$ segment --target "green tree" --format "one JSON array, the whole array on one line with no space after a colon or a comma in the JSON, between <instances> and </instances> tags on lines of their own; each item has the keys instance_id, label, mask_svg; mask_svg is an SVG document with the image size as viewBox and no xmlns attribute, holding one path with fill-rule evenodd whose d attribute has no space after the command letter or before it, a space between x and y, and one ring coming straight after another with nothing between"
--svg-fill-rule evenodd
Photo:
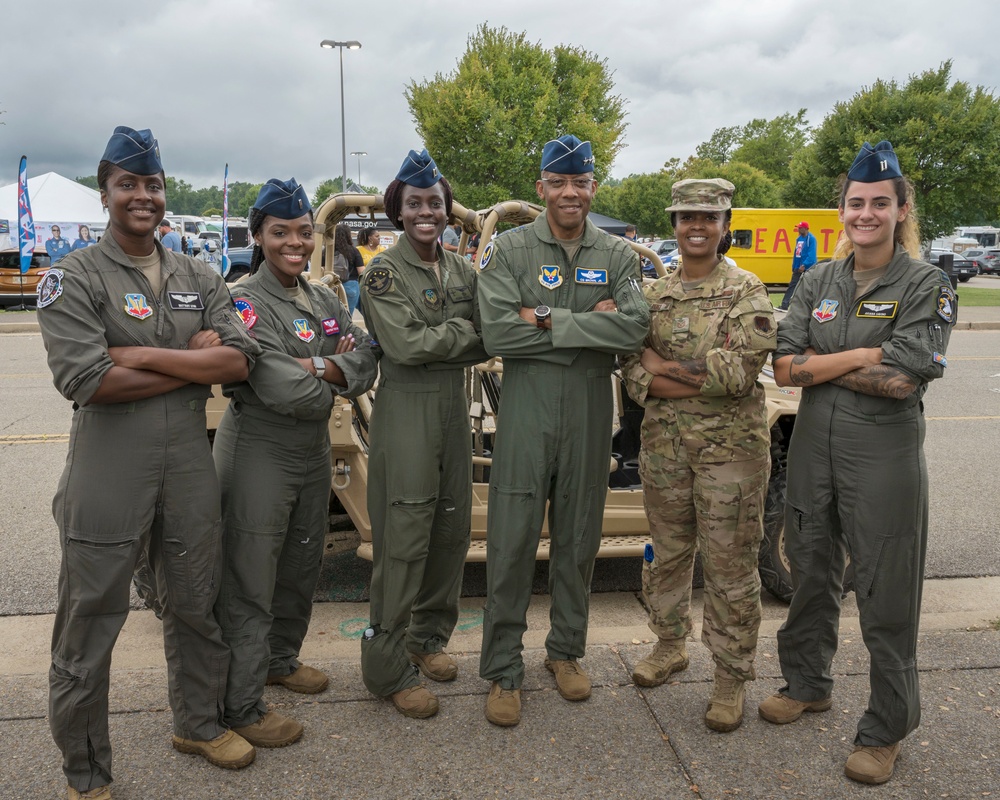
<instances>
[{"instance_id":1,"label":"green tree","mask_svg":"<svg viewBox=\"0 0 1000 800\"><path fill-rule=\"evenodd\" d=\"M762 171L773 180L782 183L789 179L790 162L793 156L806 145L809 135L809 129L805 119L806 109L801 109L794 115L786 113L769 120L755 118L741 128L738 143L731 153L731 161L741 161Z\"/></svg>"},{"instance_id":2,"label":"green tree","mask_svg":"<svg viewBox=\"0 0 1000 800\"><path fill-rule=\"evenodd\" d=\"M314 209L319 207L319 205L329 197L343 191L342 187L343 183L341 175L332 179L328 179L319 184L312 198L311 203ZM375 195L381 193L377 186L361 186L365 193ZM349 180L349 187L354 183Z\"/></svg>"},{"instance_id":3,"label":"green tree","mask_svg":"<svg viewBox=\"0 0 1000 800\"><path fill-rule=\"evenodd\" d=\"M418 132L451 185L460 204L477 209L511 198L534 200L541 153L545 142L568 132L591 142L595 157L595 178L603 180L621 146L625 126L624 98L613 94L612 74L605 61L578 47L559 45L550 51L527 40L526 35L481 25L471 37L455 71L421 83L411 82L404 92Z\"/></svg>"},{"instance_id":4,"label":"green tree","mask_svg":"<svg viewBox=\"0 0 1000 800\"><path fill-rule=\"evenodd\" d=\"M702 143L696 148L695 157L701 160L711 161L718 164L723 164L730 160L733 151L739 146L741 130L740 126L731 126L716 129L708 141Z\"/></svg>"},{"instance_id":5,"label":"green tree","mask_svg":"<svg viewBox=\"0 0 1000 800\"><path fill-rule=\"evenodd\" d=\"M1000 102L988 89L951 79L952 62L948 60L939 67L910 77L906 85L879 80L847 101L837 103L815 133L816 159L823 174L832 179L845 174L864 141L875 143L885 138L893 143L904 174L913 182L923 238L931 239L962 224L979 224L997 218L1000 193ZM813 173L807 169L804 176L796 175L796 181L810 182ZM799 192L798 184L789 191Z\"/></svg>"},{"instance_id":6,"label":"green tree","mask_svg":"<svg viewBox=\"0 0 1000 800\"><path fill-rule=\"evenodd\" d=\"M782 206L792 208L835 208L838 202L837 181L835 177L826 174L817 158L815 142L794 153L789 166L790 179L782 189Z\"/></svg>"},{"instance_id":7,"label":"green tree","mask_svg":"<svg viewBox=\"0 0 1000 800\"><path fill-rule=\"evenodd\" d=\"M693 158L684 164L679 178L721 178L729 181L736 186L732 203L733 207L746 208L772 208L781 207L781 184L758 168L740 161L733 160L721 165L709 161Z\"/></svg>"},{"instance_id":8,"label":"green tree","mask_svg":"<svg viewBox=\"0 0 1000 800\"><path fill-rule=\"evenodd\" d=\"M75 178L75 182L97 191L101 190L98 184L96 175L93 176L87 176L83 177L79 176Z\"/></svg>"},{"instance_id":9,"label":"green tree","mask_svg":"<svg viewBox=\"0 0 1000 800\"><path fill-rule=\"evenodd\" d=\"M669 216L664 210L670 203L672 185L677 178L678 163L674 160L666 164L661 172L628 176L616 186L599 186L592 207L594 211L634 224L641 236L667 236L671 230Z\"/></svg>"}]
</instances>

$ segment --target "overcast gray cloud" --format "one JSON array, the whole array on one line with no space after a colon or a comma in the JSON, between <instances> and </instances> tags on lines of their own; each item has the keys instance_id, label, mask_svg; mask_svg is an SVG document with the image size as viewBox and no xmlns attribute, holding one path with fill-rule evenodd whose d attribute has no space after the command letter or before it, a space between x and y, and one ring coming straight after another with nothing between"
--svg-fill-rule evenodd
<instances>
[{"instance_id":1,"label":"overcast gray cloud","mask_svg":"<svg viewBox=\"0 0 1000 800\"><path fill-rule=\"evenodd\" d=\"M451 1L345 3L340 0L166 0L153 4L100 0L16 0L5 5L0 70L0 185L15 181L19 155L27 153L32 176L53 170L69 177L92 174L114 125L151 128L158 139L167 172L198 186L221 185L224 164L230 164L230 179L252 182L294 176L310 188L341 173L341 132L338 52L319 48L320 39L361 40L363 49L344 53L347 149L368 151L361 161L361 182L385 187L410 147L421 147L403 95L404 86L453 70L478 24L502 25L548 47L572 43L608 60L618 92L629 100L625 145L611 171L617 177L656 170L671 157L685 158L717 128L805 108L812 123L819 123L833 106L879 78L900 80L953 58L953 77L992 89L1000 84L1000 59L989 35L1000 23L1000 6L976 0L793 1L789 0L702 0L698 2L639 0L555 2L508 0L495 10L482 5L466 15ZM357 180L358 158L348 156L348 174Z\"/></svg>"}]
</instances>

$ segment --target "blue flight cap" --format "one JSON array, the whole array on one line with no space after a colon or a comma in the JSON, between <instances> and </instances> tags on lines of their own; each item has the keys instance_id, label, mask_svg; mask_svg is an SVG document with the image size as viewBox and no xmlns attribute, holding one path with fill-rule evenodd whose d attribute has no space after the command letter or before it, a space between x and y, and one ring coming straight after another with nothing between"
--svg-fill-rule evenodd
<instances>
[{"instance_id":1,"label":"blue flight cap","mask_svg":"<svg viewBox=\"0 0 1000 800\"><path fill-rule=\"evenodd\" d=\"M594 172L594 159L590 141L581 142L575 135L565 135L548 142L544 145L541 163L541 170L555 173L571 175L589 173Z\"/></svg>"},{"instance_id":2,"label":"blue flight cap","mask_svg":"<svg viewBox=\"0 0 1000 800\"><path fill-rule=\"evenodd\" d=\"M136 175L155 175L163 172L157 141L149 129L138 131L126 126L117 126L109 140L102 159Z\"/></svg>"},{"instance_id":3,"label":"blue flight cap","mask_svg":"<svg viewBox=\"0 0 1000 800\"><path fill-rule=\"evenodd\" d=\"M296 219L311 211L311 206L305 189L292 178L287 181L281 181L277 179L270 179L262 187L252 207L267 215L282 219Z\"/></svg>"},{"instance_id":4,"label":"blue flight cap","mask_svg":"<svg viewBox=\"0 0 1000 800\"><path fill-rule=\"evenodd\" d=\"M866 183L872 183L895 178L902 176L897 157L890 142L883 140L874 147L868 142L864 142L847 175L848 180Z\"/></svg>"},{"instance_id":5,"label":"blue flight cap","mask_svg":"<svg viewBox=\"0 0 1000 800\"><path fill-rule=\"evenodd\" d=\"M428 150L424 149L419 153L411 149L403 162L396 176L396 180L411 186L419 188L428 188L441 180L442 176L434 161L429 155Z\"/></svg>"}]
</instances>

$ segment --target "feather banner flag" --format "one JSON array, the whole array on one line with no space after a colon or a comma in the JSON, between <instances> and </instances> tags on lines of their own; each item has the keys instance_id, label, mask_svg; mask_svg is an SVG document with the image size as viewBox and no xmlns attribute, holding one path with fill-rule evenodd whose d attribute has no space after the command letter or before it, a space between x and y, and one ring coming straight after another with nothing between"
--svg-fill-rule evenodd
<instances>
[{"instance_id":1,"label":"feather banner flag","mask_svg":"<svg viewBox=\"0 0 1000 800\"><path fill-rule=\"evenodd\" d=\"M36 243L36 237L28 192L27 177L27 161L26 156L22 156L20 161L18 187L18 232L20 255L20 272L25 275L29 270Z\"/></svg>"}]
</instances>

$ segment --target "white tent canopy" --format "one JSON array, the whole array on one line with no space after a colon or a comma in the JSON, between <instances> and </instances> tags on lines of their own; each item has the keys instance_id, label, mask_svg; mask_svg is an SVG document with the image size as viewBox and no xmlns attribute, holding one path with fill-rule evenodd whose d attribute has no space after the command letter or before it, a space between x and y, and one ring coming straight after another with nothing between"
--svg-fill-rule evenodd
<instances>
[{"instance_id":1,"label":"white tent canopy","mask_svg":"<svg viewBox=\"0 0 1000 800\"><path fill-rule=\"evenodd\" d=\"M69 223L84 224L102 231L107 226L107 216L102 205L99 192L52 172L28 179L28 191L33 219L36 225L46 227L54 223L64 225ZM12 246L16 247L18 223L17 196L18 187L16 182L0 188L0 220L6 219L9 223ZM0 248L8 245L0 241ZM4 238L4 234L0 233L0 240Z\"/></svg>"}]
</instances>

